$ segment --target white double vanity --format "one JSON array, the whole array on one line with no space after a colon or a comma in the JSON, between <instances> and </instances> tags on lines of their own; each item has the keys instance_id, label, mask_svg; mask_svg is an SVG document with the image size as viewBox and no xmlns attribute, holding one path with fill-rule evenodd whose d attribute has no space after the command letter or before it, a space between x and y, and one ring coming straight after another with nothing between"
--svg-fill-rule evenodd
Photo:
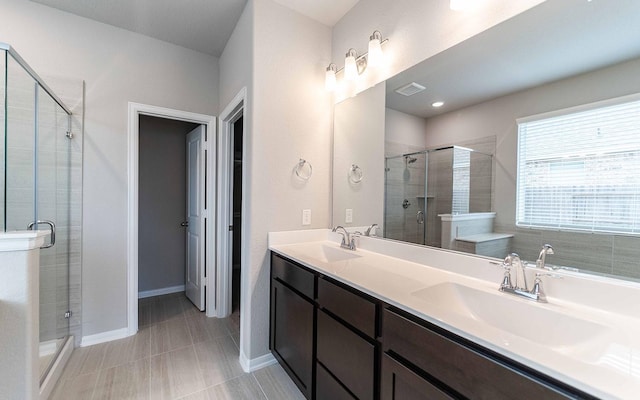
<instances>
[{"instance_id":1,"label":"white double vanity","mask_svg":"<svg viewBox=\"0 0 640 400\"><path fill-rule=\"evenodd\" d=\"M309 286L306 302L316 306L317 343L311 347L311 361L318 380L329 370L331 378L341 382L335 386L353 395L357 391L349 386L349 371L341 373L341 364L356 362L348 360L338 363L335 371L331 370L332 355L322 348L348 339L322 344L322 320L327 319L350 328L356 338L372 349L372 360L381 359L381 367L373 367L372 374L380 382L381 399L390 398L384 382L395 378L394 388L403 382L419 391L414 378L422 377L431 382L444 398L471 395L465 390L483 390L476 369L492 369L496 363L519 379L523 376L551 391L537 393L548 398L582 398L625 399L637 398L640 388L640 283L567 271L557 271L542 277L542 288L548 303L532 301L499 291L504 272L503 265L496 260L393 241L364 237L356 238L356 251L340 248L341 236L326 229L270 233L269 246L272 253L272 279L304 297L304 290L298 291L290 279L295 265L317 282L317 290ZM411 332L413 324L431 328L424 344L447 341L437 346L447 353L436 357L437 368L429 372L430 364L420 365L424 357L417 357L423 349L416 347L405 356L395 348L396 335L406 335L409 342L420 336ZM352 302L346 298L342 304L332 304L343 295L335 289L325 290L328 285L362 297L357 301L374 303L371 335L359 327L358 317L367 314L366 307L354 314L354 323L347 317ZM278 317L272 285L272 351L289 372L288 349L279 354L275 326ZM508 377L502 382L491 382L491 387L506 387L505 392L489 394L494 398L513 395ZM406 365L411 379L389 372L390 362ZM530 398L537 388L516 383L514 390L522 390L521 398ZM290 272L275 269L274 258L290 261ZM529 282L533 282L534 274L545 270L530 265L526 269ZM315 383L309 389L315 386L316 398L325 397L318 393L331 385ZM445 350L453 345L464 347L473 358L457 353L457 347ZM461 357L465 359L463 366L454 364Z\"/></svg>"}]
</instances>

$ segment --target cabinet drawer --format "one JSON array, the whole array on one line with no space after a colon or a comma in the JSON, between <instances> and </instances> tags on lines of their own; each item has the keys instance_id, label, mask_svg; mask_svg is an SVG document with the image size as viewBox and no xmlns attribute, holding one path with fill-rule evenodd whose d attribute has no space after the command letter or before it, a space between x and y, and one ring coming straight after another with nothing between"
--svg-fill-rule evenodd
<instances>
[{"instance_id":1,"label":"cabinet drawer","mask_svg":"<svg viewBox=\"0 0 640 400\"><path fill-rule=\"evenodd\" d=\"M381 382L381 400L448 400L453 398L417 374L384 353L382 361Z\"/></svg>"},{"instance_id":2,"label":"cabinet drawer","mask_svg":"<svg viewBox=\"0 0 640 400\"><path fill-rule=\"evenodd\" d=\"M320 311L317 314L317 360L321 363L346 387L360 400L374 399L374 384L375 346L324 312Z\"/></svg>"},{"instance_id":3,"label":"cabinet drawer","mask_svg":"<svg viewBox=\"0 0 640 400\"><path fill-rule=\"evenodd\" d=\"M375 338L376 334L376 304L358 295L323 278L318 279L318 302L320 307L329 311L353 326L371 338Z\"/></svg>"},{"instance_id":4,"label":"cabinet drawer","mask_svg":"<svg viewBox=\"0 0 640 400\"><path fill-rule=\"evenodd\" d=\"M395 313L385 309L383 315L383 350L396 353L428 374L469 399L549 399L561 399L574 398L563 393L535 378L493 359L413 322Z\"/></svg>"},{"instance_id":5,"label":"cabinet drawer","mask_svg":"<svg viewBox=\"0 0 640 400\"><path fill-rule=\"evenodd\" d=\"M310 299L314 299L314 287L315 277L313 273L284 259L276 254L272 253L271 262L271 268L272 278L280 280Z\"/></svg>"},{"instance_id":6,"label":"cabinet drawer","mask_svg":"<svg viewBox=\"0 0 640 400\"><path fill-rule=\"evenodd\" d=\"M356 400L345 388L332 377L322 365L318 363L316 370L316 400Z\"/></svg>"}]
</instances>

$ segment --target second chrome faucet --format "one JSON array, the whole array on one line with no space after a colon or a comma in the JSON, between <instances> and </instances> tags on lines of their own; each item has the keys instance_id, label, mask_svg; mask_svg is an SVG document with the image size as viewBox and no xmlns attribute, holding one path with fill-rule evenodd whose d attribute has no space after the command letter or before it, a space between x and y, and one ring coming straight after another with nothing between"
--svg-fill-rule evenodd
<instances>
[{"instance_id":1,"label":"second chrome faucet","mask_svg":"<svg viewBox=\"0 0 640 400\"><path fill-rule=\"evenodd\" d=\"M536 274L536 279L532 290L529 291L526 274L526 269L524 264L516 253L510 253L505 259L502 264L505 270L504 276L501 284L499 290L503 292L515 295L539 302L547 302L544 294L541 289L541 285L540 274ZM514 282L512 282L511 275L511 268L515 268L516 277Z\"/></svg>"}]
</instances>

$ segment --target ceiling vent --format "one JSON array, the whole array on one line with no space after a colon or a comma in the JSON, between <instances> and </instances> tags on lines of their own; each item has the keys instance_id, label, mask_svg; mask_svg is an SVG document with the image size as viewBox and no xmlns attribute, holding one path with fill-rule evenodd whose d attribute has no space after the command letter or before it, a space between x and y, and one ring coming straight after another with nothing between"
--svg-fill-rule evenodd
<instances>
[{"instance_id":1,"label":"ceiling vent","mask_svg":"<svg viewBox=\"0 0 640 400\"><path fill-rule=\"evenodd\" d=\"M395 90L395 92L404 96L410 96L422 91L426 89L425 87L417 83L413 82Z\"/></svg>"}]
</instances>

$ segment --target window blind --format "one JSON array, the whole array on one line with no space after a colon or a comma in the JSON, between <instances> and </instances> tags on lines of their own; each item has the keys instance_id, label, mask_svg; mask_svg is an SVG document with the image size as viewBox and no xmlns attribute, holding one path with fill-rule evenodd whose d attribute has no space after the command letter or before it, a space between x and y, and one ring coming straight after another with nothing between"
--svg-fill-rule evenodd
<instances>
[{"instance_id":1,"label":"window blind","mask_svg":"<svg viewBox=\"0 0 640 400\"><path fill-rule=\"evenodd\" d=\"M556 113L549 117L531 118L518 122L518 159L516 224L520 226L603 232L640 233L640 97L634 96L632 101L628 97L616 102L609 101L600 106L589 106L582 110L574 109L564 114Z\"/></svg>"}]
</instances>

